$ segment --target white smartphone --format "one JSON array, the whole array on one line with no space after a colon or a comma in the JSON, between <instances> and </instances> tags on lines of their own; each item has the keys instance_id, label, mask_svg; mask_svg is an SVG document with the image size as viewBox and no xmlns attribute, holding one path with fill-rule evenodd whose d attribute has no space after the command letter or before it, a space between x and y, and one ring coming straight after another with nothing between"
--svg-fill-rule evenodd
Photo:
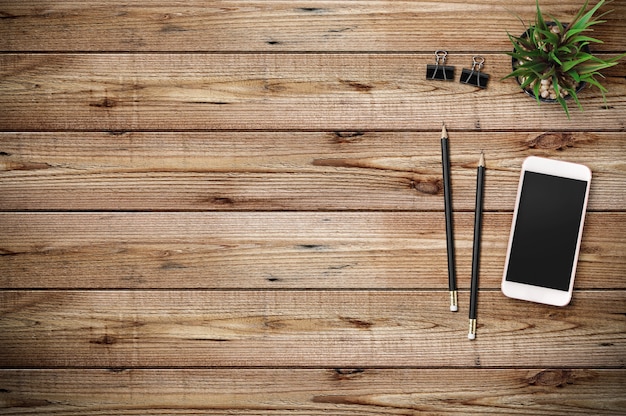
<instances>
[{"instance_id":1,"label":"white smartphone","mask_svg":"<svg viewBox=\"0 0 626 416\"><path fill-rule=\"evenodd\" d=\"M591 179L591 171L586 166L567 162L531 156L523 161L502 282L502 292L508 297L558 306L566 306L571 299Z\"/></svg>"}]
</instances>

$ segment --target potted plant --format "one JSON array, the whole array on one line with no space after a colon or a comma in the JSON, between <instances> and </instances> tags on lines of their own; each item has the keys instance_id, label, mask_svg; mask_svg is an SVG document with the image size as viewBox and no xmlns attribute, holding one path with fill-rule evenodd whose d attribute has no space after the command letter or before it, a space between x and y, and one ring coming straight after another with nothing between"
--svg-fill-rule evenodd
<instances>
[{"instance_id":1,"label":"potted plant","mask_svg":"<svg viewBox=\"0 0 626 416\"><path fill-rule=\"evenodd\" d=\"M616 64L626 53L606 60L592 54L589 48L589 43L602 43L602 41L588 35L594 25L605 22L601 18L609 12L594 16L606 0L601 0L587 12L588 0L584 4L570 22L564 23L551 16L549 22L544 19L538 0L536 0L536 15L534 24L527 27L520 18L527 30L520 36L508 35L514 49L508 53L512 58L513 71L503 79L516 78L522 90L536 98L537 102L558 102L563 108L568 117L570 116L566 100L572 97L582 112L582 106L578 98L578 92L587 85L598 87L605 101L607 89L597 79L604 76L599 72Z\"/></svg>"}]
</instances>

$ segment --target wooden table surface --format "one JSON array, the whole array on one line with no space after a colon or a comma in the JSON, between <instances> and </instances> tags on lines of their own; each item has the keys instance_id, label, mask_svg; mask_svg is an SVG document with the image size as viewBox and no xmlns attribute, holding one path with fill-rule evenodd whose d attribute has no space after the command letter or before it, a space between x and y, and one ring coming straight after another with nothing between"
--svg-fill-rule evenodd
<instances>
[{"instance_id":1,"label":"wooden table surface","mask_svg":"<svg viewBox=\"0 0 626 416\"><path fill-rule=\"evenodd\" d=\"M0 0L0 413L4 415L308 414L363 415L473 414L584 415L626 415L626 61L606 71L607 103L595 88L581 92L584 113L574 107L569 121L558 105L538 105L504 77L510 70L508 32L524 31L515 14L530 22L534 12L533 0L483 1L340 1L266 0L190 1ZM500 283L521 161L530 154L587 164L594 174L572 304L561 308L510 300L500 293ZM442 121L449 127L460 312L449 312L440 141ZM467 339L476 167L481 150L487 161L477 340ZM615 9L593 33L606 41L593 49L608 56L626 50L626 1L618 0L601 10ZM449 51L447 63L458 68L454 83L425 80L425 70L437 48ZM458 83L460 69L470 67L473 55L483 55L490 84L485 90ZM541 0L544 10L564 21L581 5L582 0Z\"/></svg>"}]
</instances>

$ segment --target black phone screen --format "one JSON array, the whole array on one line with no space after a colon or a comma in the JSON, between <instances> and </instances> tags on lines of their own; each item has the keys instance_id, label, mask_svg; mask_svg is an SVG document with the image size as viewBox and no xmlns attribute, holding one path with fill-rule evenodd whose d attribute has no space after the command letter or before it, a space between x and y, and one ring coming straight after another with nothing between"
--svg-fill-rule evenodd
<instances>
[{"instance_id":1,"label":"black phone screen","mask_svg":"<svg viewBox=\"0 0 626 416\"><path fill-rule=\"evenodd\" d=\"M523 177L521 192L506 276L506 280L536 286L565 291L569 289L576 251L580 225L584 212L584 204L588 181L566 178L534 172L526 171Z\"/></svg>"}]
</instances>

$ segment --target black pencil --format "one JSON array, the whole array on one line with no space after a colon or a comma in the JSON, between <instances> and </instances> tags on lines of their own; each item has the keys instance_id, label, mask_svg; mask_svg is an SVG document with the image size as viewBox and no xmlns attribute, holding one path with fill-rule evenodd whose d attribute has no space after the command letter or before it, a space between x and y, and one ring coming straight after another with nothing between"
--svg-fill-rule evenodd
<instances>
[{"instance_id":1,"label":"black pencil","mask_svg":"<svg viewBox=\"0 0 626 416\"><path fill-rule=\"evenodd\" d=\"M446 237L448 264L448 278L450 297L450 310L454 312L458 311L457 298L457 290L455 266L455 256L453 232L452 209L451 191L450 170L450 165L448 145L448 136L445 124L442 125L441 145L442 157L443 179Z\"/></svg>"},{"instance_id":2,"label":"black pencil","mask_svg":"<svg viewBox=\"0 0 626 416\"><path fill-rule=\"evenodd\" d=\"M471 341L476 338L477 316L477 304L478 282L480 251L482 220L482 207L485 167L485 162L484 155L482 152L480 158L478 165L477 172L476 196L475 209L474 228L473 251L472 258L471 285L469 315L469 330L468 337Z\"/></svg>"}]
</instances>

